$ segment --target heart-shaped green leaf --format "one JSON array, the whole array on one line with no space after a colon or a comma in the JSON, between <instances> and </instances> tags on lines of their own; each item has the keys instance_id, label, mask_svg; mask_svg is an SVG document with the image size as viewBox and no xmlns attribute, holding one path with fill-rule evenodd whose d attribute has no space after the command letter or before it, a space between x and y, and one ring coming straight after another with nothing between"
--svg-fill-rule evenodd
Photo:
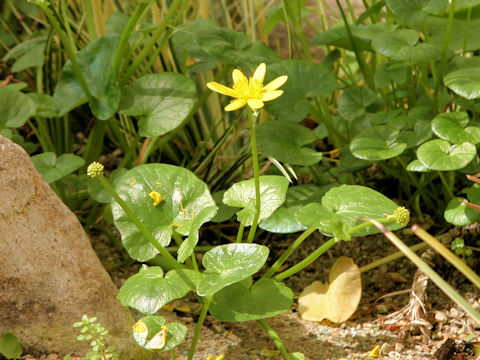
<instances>
[{"instance_id":1,"label":"heart-shaped green leaf","mask_svg":"<svg viewBox=\"0 0 480 360\"><path fill-rule=\"evenodd\" d=\"M24 125L27 120L36 113L36 107L34 102L25 94L15 87L7 86L3 87L0 87L0 129L5 127L16 128Z\"/></svg>"},{"instance_id":2,"label":"heart-shaped green leaf","mask_svg":"<svg viewBox=\"0 0 480 360\"><path fill-rule=\"evenodd\" d=\"M195 291L197 285L202 275L196 271L187 269L177 269L169 271L164 278L162 268L156 266L148 267L144 265L137 274L130 277L121 287L117 296L118 300L125 306L131 307L144 314L155 314L160 308L174 300L184 297L190 291Z\"/></svg>"},{"instance_id":3,"label":"heart-shaped green leaf","mask_svg":"<svg viewBox=\"0 0 480 360\"><path fill-rule=\"evenodd\" d=\"M306 226L316 228L323 234L327 236L335 237L338 239L347 241L351 239L349 232L348 234L349 225L342 216L337 215L327 208L318 203L311 203L297 210L295 215L297 220Z\"/></svg>"},{"instance_id":4,"label":"heart-shaped green leaf","mask_svg":"<svg viewBox=\"0 0 480 360\"><path fill-rule=\"evenodd\" d=\"M254 179L249 179L235 184L225 192L223 202L228 205L243 208L237 214L237 220L246 226L251 226L255 215L255 186ZM260 201L261 201L259 221L269 217L276 209L282 205L285 200L286 194L288 187L288 181L282 176L276 176L271 175L267 176L260 176Z\"/></svg>"},{"instance_id":5,"label":"heart-shaped green leaf","mask_svg":"<svg viewBox=\"0 0 480 360\"><path fill-rule=\"evenodd\" d=\"M186 53L189 57L201 61L188 69L191 71L201 71L213 68L220 62L224 64L233 64L241 67L250 68L258 66L258 64L263 62L268 63L276 62L280 60L279 56L262 42L257 42L252 45L248 36L242 32L237 32L227 28L219 26L216 22L210 19L202 19L193 21L179 27L173 32L172 42L176 53L181 54Z\"/></svg>"},{"instance_id":6,"label":"heart-shaped green leaf","mask_svg":"<svg viewBox=\"0 0 480 360\"><path fill-rule=\"evenodd\" d=\"M151 351L166 352L172 350L183 342L187 333L187 327L182 324L173 322L165 324L166 320L162 316L156 315L150 315L140 319L133 327L133 336L139 346Z\"/></svg>"},{"instance_id":7,"label":"heart-shaped green leaf","mask_svg":"<svg viewBox=\"0 0 480 360\"><path fill-rule=\"evenodd\" d=\"M430 171L430 169L418 159L415 159L408 164L406 169L409 171L422 172L426 172Z\"/></svg>"},{"instance_id":8,"label":"heart-shaped green leaf","mask_svg":"<svg viewBox=\"0 0 480 360\"><path fill-rule=\"evenodd\" d=\"M392 82L396 84L402 84L406 83L408 71L407 73L408 66L407 64L394 62L395 63L384 62L376 69L374 79L377 87L382 88L386 87L392 84Z\"/></svg>"},{"instance_id":9,"label":"heart-shaped green leaf","mask_svg":"<svg viewBox=\"0 0 480 360\"><path fill-rule=\"evenodd\" d=\"M480 68L471 68L467 69L463 69L451 72L445 76L443 80L445 85L451 90L458 95L468 99L475 99L480 98Z\"/></svg>"},{"instance_id":10,"label":"heart-shaped green leaf","mask_svg":"<svg viewBox=\"0 0 480 360\"><path fill-rule=\"evenodd\" d=\"M226 287L215 294L209 309L210 313L218 320L223 321L251 321L275 316L289 310L293 303L293 294L292 290L283 284L271 279L261 279L252 285L252 279L250 277L242 281Z\"/></svg>"},{"instance_id":11,"label":"heart-shaped green leaf","mask_svg":"<svg viewBox=\"0 0 480 360\"><path fill-rule=\"evenodd\" d=\"M13 72L19 72L25 69L32 67L42 66L44 62L45 56L45 48L47 40L47 36L36 34L36 37L22 42L18 45L14 47L3 57L3 61L6 62L14 58L19 57L16 62L12 65L11 70Z\"/></svg>"},{"instance_id":12,"label":"heart-shaped green leaf","mask_svg":"<svg viewBox=\"0 0 480 360\"><path fill-rule=\"evenodd\" d=\"M464 142L468 142L474 144L480 143L480 127L472 126L464 127L469 120L468 114L465 112L451 112L449 113L443 113L436 116L433 120L431 126L433 131L437 136L454 144L460 144Z\"/></svg>"},{"instance_id":13,"label":"heart-shaped green leaf","mask_svg":"<svg viewBox=\"0 0 480 360\"><path fill-rule=\"evenodd\" d=\"M210 220L213 222L223 222L230 219L239 209L238 207L232 207L227 205L223 203L223 198L226 191L227 190L220 190L222 191L215 192L212 196L216 203L218 207L218 209L217 214Z\"/></svg>"},{"instance_id":14,"label":"heart-shaped green leaf","mask_svg":"<svg viewBox=\"0 0 480 360\"><path fill-rule=\"evenodd\" d=\"M59 180L69 174L70 174L81 167L85 164L85 160L82 158L73 154L63 154L57 158L54 152L46 152L41 154L36 155L31 158L32 162L37 170L41 173L44 180L49 184Z\"/></svg>"},{"instance_id":15,"label":"heart-shaped green leaf","mask_svg":"<svg viewBox=\"0 0 480 360\"><path fill-rule=\"evenodd\" d=\"M138 124L140 131L140 135L147 137L163 135L173 130L180 125L189 113L193 106L196 98L196 88L194 82L185 75L177 73L159 73L146 75L136 80L122 93L122 97L120 103L119 112L128 115L140 117Z\"/></svg>"},{"instance_id":16,"label":"heart-shaped green leaf","mask_svg":"<svg viewBox=\"0 0 480 360\"><path fill-rule=\"evenodd\" d=\"M400 131L397 138L397 143L405 143L409 149L410 148L415 147L431 138L432 134L431 127L431 109L424 107L415 107L410 110L406 116L397 117L388 122L388 125L399 129Z\"/></svg>"},{"instance_id":17,"label":"heart-shaped green leaf","mask_svg":"<svg viewBox=\"0 0 480 360\"><path fill-rule=\"evenodd\" d=\"M89 195L96 201L100 203L109 203L112 201L112 197L99 181L93 178L89 178L87 183ZM114 187L126 172L128 169L123 168L116 168L110 175L108 180Z\"/></svg>"},{"instance_id":18,"label":"heart-shaped green leaf","mask_svg":"<svg viewBox=\"0 0 480 360\"><path fill-rule=\"evenodd\" d=\"M341 87L328 67L324 65L300 60L285 60L280 63L270 65L267 70L267 82L272 80L279 76L288 75L288 81L281 87L284 92L279 100L269 102L265 104L265 109L279 120L298 122L302 120L308 115L310 110L309 99L310 98L320 95L328 96Z\"/></svg>"},{"instance_id":19,"label":"heart-shaped green leaf","mask_svg":"<svg viewBox=\"0 0 480 360\"><path fill-rule=\"evenodd\" d=\"M267 259L269 251L267 247L257 244L237 243L218 246L205 253L202 263L206 270L203 274L203 278L199 283L197 287L197 293L201 296L207 296L212 295L227 286L240 281L254 274L263 266Z\"/></svg>"},{"instance_id":20,"label":"heart-shaped green leaf","mask_svg":"<svg viewBox=\"0 0 480 360\"><path fill-rule=\"evenodd\" d=\"M313 148L304 147L316 140L314 133L309 129L301 125L295 123L284 121L268 121L260 124L256 127L256 133L259 150L273 157L277 160L292 165L312 165L318 163L322 157L322 153L316 152Z\"/></svg>"},{"instance_id":21,"label":"heart-shaped green leaf","mask_svg":"<svg viewBox=\"0 0 480 360\"><path fill-rule=\"evenodd\" d=\"M381 126L375 126L366 129L357 135L352 141L350 145L350 149L353 155L361 159L368 160L382 160L392 158L397 156L403 152L407 148L407 144L398 142L399 130L387 125L383 125Z\"/></svg>"},{"instance_id":22,"label":"heart-shaped green leaf","mask_svg":"<svg viewBox=\"0 0 480 360\"><path fill-rule=\"evenodd\" d=\"M403 62L416 63L425 62L439 58L441 54L441 47L436 45L425 43L418 43L419 37L419 32L409 29L402 29L389 33L384 33L379 35L373 40L372 45L376 52L392 60Z\"/></svg>"},{"instance_id":23,"label":"heart-shaped green leaf","mask_svg":"<svg viewBox=\"0 0 480 360\"><path fill-rule=\"evenodd\" d=\"M380 23L366 25L362 24L355 25L351 25L350 29L354 39L357 50L372 51L371 42L377 35L393 31L399 26L397 25L384 23L380 22ZM355 50L351 43L349 35L345 27L341 25L339 25L318 34L312 41L312 45L330 45L350 50Z\"/></svg>"},{"instance_id":24,"label":"heart-shaped green leaf","mask_svg":"<svg viewBox=\"0 0 480 360\"><path fill-rule=\"evenodd\" d=\"M461 169L470 163L476 155L476 149L474 145L467 142L460 144L452 145L447 141L439 139L431 140L423 144L418 148L417 155L418 159L427 167L432 170L444 171L448 171Z\"/></svg>"},{"instance_id":25,"label":"heart-shaped green leaf","mask_svg":"<svg viewBox=\"0 0 480 360\"><path fill-rule=\"evenodd\" d=\"M93 41L75 55L88 89L91 95L89 103L91 109L95 116L102 120L107 120L114 115L118 107L121 93L118 83L117 76L112 65L119 41L119 35L108 34ZM84 103L88 100L87 96L83 90L75 74L71 61L68 61L64 66L53 96L55 107L60 116L62 116L76 107Z\"/></svg>"},{"instance_id":26,"label":"heart-shaped green leaf","mask_svg":"<svg viewBox=\"0 0 480 360\"><path fill-rule=\"evenodd\" d=\"M471 208L466 205L465 199L457 197L451 199L447 206L444 213L444 217L446 221L456 226L463 226L471 224L476 221L480 218L480 212Z\"/></svg>"},{"instance_id":27,"label":"heart-shaped green leaf","mask_svg":"<svg viewBox=\"0 0 480 360\"><path fill-rule=\"evenodd\" d=\"M421 23L426 17L428 13L440 13L444 12L447 8L448 4L448 0L386 0L386 4L391 11L398 17L403 20L410 23Z\"/></svg>"},{"instance_id":28,"label":"heart-shaped green leaf","mask_svg":"<svg viewBox=\"0 0 480 360\"><path fill-rule=\"evenodd\" d=\"M294 233L300 231L306 230L307 226L303 224L295 216L296 212L306 204L317 201L321 201L321 198L325 192L330 188L328 187L320 187L313 185L296 185L298 186L289 187L287 193L285 202L269 217L260 223L259 227L270 232L277 233Z\"/></svg>"},{"instance_id":29,"label":"heart-shaped green leaf","mask_svg":"<svg viewBox=\"0 0 480 360\"><path fill-rule=\"evenodd\" d=\"M208 221L215 215L217 208L210 194L207 185L188 170L183 168L165 164L145 164L128 171L116 185L115 189L120 196L151 232L162 246L168 246L173 230L188 237L184 242L185 246L191 249L192 241L196 241L198 229L204 223ZM123 245L132 258L141 261L148 261L157 255L158 251L142 234L116 201L112 201L112 208L115 224L121 233ZM150 196L152 192L159 193L163 200L156 205ZM184 257L191 255L184 252L178 260L183 262Z\"/></svg>"},{"instance_id":30,"label":"heart-shaped green leaf","mask_svg":"<svg viewBox=\"0 0 480 360\"><path fill-rule=\"evenodd\" d=\"M480 17L478 11L473 11L470 17L464 16L467 14L456 14L450 26L448 13L442 16L428 16L425 20L425 28L428 29L428 42L442 47L448 37L450 39L449 46L449 51L454 52L458 50L464 50L464 45L466 51L474 51L480 49L480 39L477 35L480 30ZM447 29L451 29L449 32L450 36L447 36ZM458 0L455 5L456 10L459 2ZM465 37L467 41L465 45ZM465 31L468 27L468 32Z\"/></svg>"},{"instance_id":31,"label":"heart-shaped green leaf","mask_svg":"<svg viewBox=\"0 0 480 360\"><path fill-rule=\"evenodd\" d=\"M22 349L21 345L17 336L9 332L4 332L0 337L0 354L4 355L8 359L20 359L22 354Z\"/></svg>"},{"instance_id":32,"label":"heart-shaped green leaf","mask_svg":"<svg viewBox=\"0 0 480 360\"><path fill-rule=\"evenodd\" d=\"M330 190L322 197L322 206L312 204L305 207L297 212L297 218L306 225L319 228L320 231L325 231L327 235L332 236L329 232L328 225L328 221L334 224L340 222L340 230L345 231L343 224L346 224L350 236L363 236L379 232L377 228L372 225L351 233L352 229L365 221L357 219L367 219L371 218L376 219L383 218L385 214L392 214L399 206L382 194L368 187L355 185L341 185ZM396 223L392 223L387 226L390 230L396 230L401 228L402 226ZM333 229L338 231L338 227ZM332 219L327 221L323 219Z\"/></svg>"},{"instance_id":33,"label":"heart-shaped green leaf","mask_svg":"<svg viewBox=\"0 0 480 360\"><path fill-rule=\"evenodd\" d=\"M360 87L346 89L339 101L339 113L341 117L349 121L351 121L360 116L364 115L368 106L372 104L376 101L376 94L372 89L368 88Z\"/></svg>"},{"instance_id":34,"label":"heart-shaped green leaf","mask_svg":"<svg viewBox=\"0 0 480 360\"><path fill-rule=\"evenodd\" d=\"M325 283L315 281L304 289L298 300L299 304L298 311L303 319L314 321L320 321L326 318L333 322L339 323L348 320L353 314L357 308L360 301L362 290L360 270L353 260L347 257L340 257L331 268L329 276L329 283Z\"/></svg>"}]
</instances>

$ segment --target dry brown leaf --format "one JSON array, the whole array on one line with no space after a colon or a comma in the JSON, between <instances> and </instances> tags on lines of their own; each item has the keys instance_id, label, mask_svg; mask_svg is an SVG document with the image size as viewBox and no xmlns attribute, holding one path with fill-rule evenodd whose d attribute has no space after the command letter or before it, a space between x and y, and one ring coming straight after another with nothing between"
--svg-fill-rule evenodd
<instances>
[{"instance_id":1,"label":"dry brown leaf","mask_svg":"<svg viewBox=\"0 0 480 360\"><path fill-rule=\"evenodd\" d=\"M329 279L330 284L318 281L314 281L311 285L307 286L299 297L299 307L298 311L303 319L314 321L320 321L326 318L333 322L339 323L347 320L354 313L358 306L361 295L361 275L358 267L351 258L345 257L340 257L334 264L330 270Z\"/></svg>"}]
</instances>

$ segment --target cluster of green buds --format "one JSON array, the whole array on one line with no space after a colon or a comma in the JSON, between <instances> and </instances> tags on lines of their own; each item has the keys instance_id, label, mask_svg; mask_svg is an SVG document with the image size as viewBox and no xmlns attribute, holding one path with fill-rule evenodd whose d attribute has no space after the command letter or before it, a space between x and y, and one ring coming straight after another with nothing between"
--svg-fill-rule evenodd
<instances>
[{"instance_id":1,"label":"cluster of green buds","mask_svg":"<svg viewBox=\"0 0 480 360\"><path fill-rule=\"evenodd\" d=\"M87 174L89 177L96 178L103 175L104 167L101 163L97 162L94 162L90 164L87 169Z\"/></svg>"},{"instance_id":2,"label":"cluster of green buds","mask_svg":"<svg viewBox=\"0 0 480 360\"><path fill-rule=\"evenodd\" d=\"M406 226L410 220L410 214L409 210L402 206L400 206L394 211L393 216L392 218L399 224L402 226Z\"/></svg>"}]
</instances>

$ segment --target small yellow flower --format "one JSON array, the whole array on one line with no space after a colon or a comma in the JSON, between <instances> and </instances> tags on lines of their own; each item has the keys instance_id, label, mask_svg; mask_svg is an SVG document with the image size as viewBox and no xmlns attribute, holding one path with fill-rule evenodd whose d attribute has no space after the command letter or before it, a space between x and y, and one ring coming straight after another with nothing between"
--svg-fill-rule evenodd
<instances>
[{"instance_id":1,"label":"small yellow flower","mask_svg":"<svg viewBox=\"0 0 480 360\"><path fill-rule=\"evenodd\" d=\"M246 105L247 105L254 111L256 111L264 106L264 102L276 99L283 94L283 90L276 90L280 87L287 81L288 76L284 75L277 78L264 86L263 83L265 76L266 66L263 62L257 68L251 78L247 78L241 71L237 69L233 70L232 79L233 77L233 88L229 88L216 82L211 82L207 83L207 87L213 91L235 98L225 107L225 111L231 111L239 109Z\"/></svg>"}]
</instances>

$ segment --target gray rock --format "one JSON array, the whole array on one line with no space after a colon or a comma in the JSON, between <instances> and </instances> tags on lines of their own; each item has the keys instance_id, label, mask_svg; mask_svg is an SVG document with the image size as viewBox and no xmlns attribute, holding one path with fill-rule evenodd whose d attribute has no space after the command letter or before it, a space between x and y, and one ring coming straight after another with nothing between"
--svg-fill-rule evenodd
<instances>
[{"instance_id":1,"label":"gray rock","mask_svg":"<svg viewBox=\"0 0 480 360\"><path fill-rule=\"evenodd\" d=\"M0 334L9 331L18 336L25 350L32 353L53 352L63 355L70 353L83 356L89 350L88 341L75 341L80 329L71 327L85 314L90 317L97 316L100 322L109 332L106 338L109 345L116 346L122 360L138 360L151 358L150 354L135 344L132 334L133 319L128 310L116 299L117 289L98 259L83 228L75 216L62 202L44 181L31 162L29 157L21 147L0 136Z\"/></svg>"}]
</instances>

